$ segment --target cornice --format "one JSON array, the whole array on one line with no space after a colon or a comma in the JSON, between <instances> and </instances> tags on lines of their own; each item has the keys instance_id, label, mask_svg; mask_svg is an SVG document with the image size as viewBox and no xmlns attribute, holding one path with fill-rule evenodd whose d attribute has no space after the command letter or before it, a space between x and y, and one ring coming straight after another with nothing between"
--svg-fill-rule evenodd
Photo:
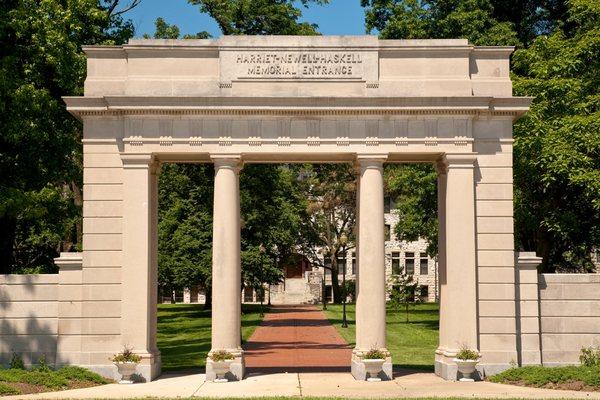
<instances>
[{"instance_id":1,"label":"cornice","mask_svg":"<svg viewBox=\"0 0 600 400\"><path fill-rule=\"evenodd\" d=\"M441 115L445 114L474 116L482 115L518 117L527 111L533 98L525 97L495 98L491 97L401 97L396 98L384 97L150 97L128 96L106 96L102 97L63 97L69 112L78 117L89 116L156 115L272 115L281 116L322 115Z\"/></svg>"}]
</instances>

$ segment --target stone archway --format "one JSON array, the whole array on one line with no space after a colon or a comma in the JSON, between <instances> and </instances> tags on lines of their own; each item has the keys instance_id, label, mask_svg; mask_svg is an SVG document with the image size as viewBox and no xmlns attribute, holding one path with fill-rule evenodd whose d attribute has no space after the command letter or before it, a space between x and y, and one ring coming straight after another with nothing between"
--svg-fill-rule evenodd
<instances>
[{"instance_id":1,"label":"stone archway","mask_svg":"<svg viewBox=\"0 0 600 400\"><path fill-rule=\"evenodd\" d=\"M70 336L62 357L109 375L113 372L107 358L126 344L143 357L141 373L148 380L160 374L160 355L156 346L157 180L160 162L212 162L215 166L215 197L213 251L213 322L212 351L226 349L238 355L232 372L240 380L245 372L240 344L240 236L238 171L247 162L354 162L360 167L358 230L357 344L349 364L355 377L364 379L363 353L374 346L385 350L385 294L383 198L383 162L431 161L438 167L440 194L440 267L441 299L440 344L436 354L436 373L447 379L456 379L456 367L452 360L461 344L480 350L485 374L505 369L517 357L512 212L512 122L526 111L531 99L512 97L509 75L510 47L475 47L462 40L379 40L375 37L226 37L216 40L131 40L126 46L87 46L88 68L84 97L66 97L67 109L84 123L84 239L82 284L90 288L85 306L74 312L82 333ZM95 290L96 285L111 282L111 290ZM385 374L391 378L391 358L387 359ZM209 361L206 375L212 376Z\"/></svg>"}]
</instances>

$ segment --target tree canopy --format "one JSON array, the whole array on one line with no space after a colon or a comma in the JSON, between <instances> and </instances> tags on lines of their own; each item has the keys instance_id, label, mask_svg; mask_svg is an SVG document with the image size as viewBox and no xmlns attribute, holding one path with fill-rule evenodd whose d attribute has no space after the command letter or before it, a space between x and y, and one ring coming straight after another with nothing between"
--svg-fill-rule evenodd
<instances>
[{"instance_id":1,"label":"tree canopy","mask_svg":"<svg viewBox=\"0 0 600 400\"><path fill-rule=\"evenodd\" d=\"M474 45L518 45L512 59L514 94L518 96L531 96L535 98L530 111L514 125L515 234L517 250L535 250L543 259L543 270L548 271L562 270L581 271L591 268L590 256L592 249L600 247L599 227L600 209L600 164L599 71L600 6L596 0L549 1L541 0L515 1L475 0L361 0L365 10L367 31L378 30L382 38L467 38ZM436 213L435 180L433 175L428 179L421 166L402 166L390 175L389 188L398 196L401 221L395 229L401 238L425 237L435 246ZM402 188L415 188L414 180L422 182L416 191L408 193Z\"/></svg>"}]
</instances>

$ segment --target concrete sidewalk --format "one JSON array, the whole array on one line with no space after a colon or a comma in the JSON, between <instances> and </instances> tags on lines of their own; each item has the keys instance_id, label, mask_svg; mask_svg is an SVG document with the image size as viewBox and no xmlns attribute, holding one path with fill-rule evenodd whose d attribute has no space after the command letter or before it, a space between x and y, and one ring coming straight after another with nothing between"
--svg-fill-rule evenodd
<instances>
[{"instance_id":1,"label":"concrete sidewalk","mask_svg":"<svg viewBox=\"0 0 600 400\"><path fill-rule=\"evenodd\" d=\"M564 391L529 388L483 382L453 382L445 381L431 373L409 373L396 377L393 381L372 383L354 380L350 373L280 373L276 374L252 374L242 381L238 382L220 383L206 382L203 374L165 374L155 381L148 383L129 385L111 384L92 388L19 396L8 396L1 399L85 399L161 397L212 397L216 398L233 397L263 397L267 396L290 397L298 397L381 398L443 397L556 399L561 398L600 399L600 392L590 392Z\"/></svg>"}]
</instances>

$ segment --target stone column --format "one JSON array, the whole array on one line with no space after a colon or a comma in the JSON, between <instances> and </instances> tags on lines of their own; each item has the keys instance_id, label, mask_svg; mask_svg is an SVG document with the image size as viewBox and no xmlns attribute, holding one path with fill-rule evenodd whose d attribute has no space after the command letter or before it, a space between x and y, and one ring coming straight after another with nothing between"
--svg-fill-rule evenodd
<instances>
[{"instance_id":1,"label":"stone column","mask_svg":"<svg viewBox=\"0 0 600 400\"><path fill-rule=\"evenodd\" d=\"M135 353L143 357L137 371L146 380L151 380L160 374L160 353L156 344L157 276L157 231L156 224L158 188L157 181L157 164L151 154L122 154L123 170L123 247L121 340L123 346L131 347Z\"/></svg>"},{"instance_id":2,"label":"stone column","mask_svg":"<svg viewBox=\"0 0 600 400\"><path fill-rule=\"evenodd\" d=\"M386 294L384 238L384 207L383 166L386 156L380 155L359 155L357 161L360 168L359 188L358 249L359 254L358 263L359 274L356 307L356 346L353 352L352 361L352 375L359 380L366 380L366 373L362 357L369 349L378 349L387 354L386 360L383 371L380 377L384 379L392 379L392 362L386 347Z\"/></svg>"},{"instance_id":3,"label":"stone column","mask_svg":"<svg viewBox=\"0 0 600 400\"><path fill-rule=\"evenodd\" d=\"M435 373L447 380L457 380L457 366L452 360L463 345L478 351L477 305L476 236L474 165L477 156L471 154L447 154L442 161L446 168L446 177L440 172L441 189L440 198L445 193L445 200L440 208L440 218L441 236L445 244L442 248L442 263L444 272L440 274L440 327L439 346L436 352Z\"/></svg>"},{"instance_id":4,"label":"stone column","mask_svg":"<svg viewBox=\"0 0 600 400\"><path fill-rule=\"evenodd\" d=\"M228 379L237 380L243 379L244 373L244 360L241 345L241 265L239 175L241 167L241 157L238 155L212 156L215 168L213 226L212 279L212 316L211 351L207 360L206 375L206 380L215 380L216 376L212 368L211 353L216 351L223 350L233 353L235 357Z\"/></svg>"},{"instance_id":5,"label":"stone column","mask_svg":"<svg viewBox=\"0 0 600 400\"><path fill-rule=\"evenodd\" d=\"M516 305L517 313L517 339L519 355L519 365L542 365L540 327L539 296L539 284L537 267L541 264L542 258L536 256L535 252L518 252L516 263L517 267L517 301Z\"/></svg>"}]
</instances>

